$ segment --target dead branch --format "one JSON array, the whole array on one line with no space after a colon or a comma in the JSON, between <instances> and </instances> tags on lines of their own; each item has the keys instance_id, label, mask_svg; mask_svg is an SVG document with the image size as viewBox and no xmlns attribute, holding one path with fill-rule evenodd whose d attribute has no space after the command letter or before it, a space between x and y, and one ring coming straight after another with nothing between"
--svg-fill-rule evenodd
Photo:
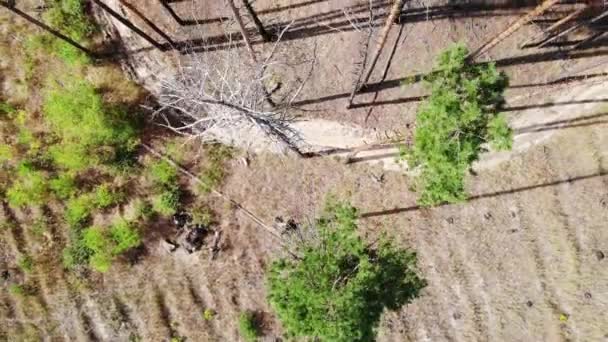
<instances>
[{"instance_id":1,"label":"dead branch","mask_svg":"<svg viewBox=\"0 0 608 342\"><path fill-rule=\"evenodd\" d=\"M536 35L531 38L520 44L520 49L529 45L536 45L532 42L534 42L540 39L541 41L545 39L547 35L554 31L558 28L562 26L575 18L589 8L586 6L575 11L563 18L559 20L545 30Z\"/></svg>"},{"instance_id":2,"label":"dead branch","mask_svg":"<svg viewBox=\"0 0 608 342\"><path fill-rule=\"evenodd\" d=\"M476 50L470 53L467 57L468 60L473 61L477 57L487 52L515 32L520 28L531 20L535 18L543 13L551 7L559 2L559 0L545 0L539 5L534 9L514 22L505 30L496 36L488 42L484 44Z\"/></svg>"},{"instance_id":3,"label":"dead branch","mask_svg":"<svg viewBox=\"0 0 608 342\"><path fill-rule=\"evenodd\" d=\"M554 41L559 38L568 34L576 30L584 25L589 25L594 23L608 16L608 11L604 11L599 15L587 21L579 23L564 31L551 37L538 46L538 48L540 48Z\"/></svg>"}]
</instances>

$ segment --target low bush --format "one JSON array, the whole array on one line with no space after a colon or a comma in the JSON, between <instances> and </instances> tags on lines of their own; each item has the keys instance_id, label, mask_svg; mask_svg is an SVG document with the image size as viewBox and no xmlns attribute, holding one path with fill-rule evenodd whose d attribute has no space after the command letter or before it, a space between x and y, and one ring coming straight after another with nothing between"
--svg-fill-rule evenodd
<instances>
[{"instance_id":1,"label":"low bush","mask_svg":"<svg viewBox=\"0 0 608 342\"><path fill-rule=\"evenodd\" d=\"M254 313L248 311L240 314L239 319L239 331L244 340L248 342L255 342L261 334L256 322Z\"/></svg>"},{"instance_id":2,"label":"low bush","mask_svg":"<svg viewBox=\"0 0 608 342\"><path fill-rule=\"evenodd\" d=\"M176 213L178 208L180 204L180 193L179 189L168 189L153 197L152 203L152 207L155 212L163 216L170 216Z\"/></svg>"},{"instance_id":3,"label":"low bush","mask_svg":"<svg viewBox=\"0 0 608 342\"><path fill-rule=\"evenodd\" d=\"M76 195L77 191L77 187L73 176L67 173L63 173L54 178L49 181L49 185L52 192L59 198L64 200L72 197Z\"/></svg>"},{"instance_id":4,"label":"low bush","mask_svg":"<svg viewBox=\"0 0 608 342\"><path fill-rule=\"evenodd\" d=\"M67 169L80 170L87 167L115 162L120 156L131 153L137 145L137 130L125 112L117 109L107 108L104 104L102 98L90 83L76 79L62 80L62 87L54 85L48 88L45 95L44 108L45 118L49 123L55 133L61 138L61 142L51 150L57 164Z\"/></svg>"},{"instance_id":5,"label":"low bush","mask_svg":"<svg viewBox=\"0 0 608 342\"><path fill-rule=\"evenodd\" d=\"M43 204L48 193L48 185L46 177L44 173L36 170L28 163L23 163L18 167L17 176L10 188L7 190L6 195L7 200L10 206L15 207L22 207Z\"/></svg>"},{"instance_id":6,"label":"low bush","mask_svg":"<svg viewBox=\"0 0 608 342\"><path fill-rule=\"evenodd\" d=\"M110 228L110 236L113 242L112 254L119 255L132 248L138 247L141 243L141 238L139 233L132 223L124 219L118 219Z\"/></svg>"},{"instance_id":7,"label":"low bush","mask_svg":"<svg viewBox=\"0 0 608 342\"><path fill-rule=\"evenodd\" d=\"M426 282L417 276L415 254L407 250L397 248L385 237L375 244L368 244L357 235L357 210L346 203L329 203L324 214L316 223L316 227L311 228L313 237L303 242L296 252L298 258L281 258L272 263L268 277L268 296L270 303L288 334L295 337L306 337L312 340L339 342L371 341L375 339L374 333L384 309L395 310L416 297Z\"/></svg>"},{"instance_id":8,"label":"low bush","mask_svg":"<svg viewBox=\"0 0 608 342\"><path fill-rule=\"evenodd\" d=\"M225 162L232 157L233 151L230 147L219 144L215 144L208 147L207 153L206 155L208 159L207 163L199 175L202 182L200 188L204 193L208 193L219 186L226 176L225 167Z\"/></svg>"},{"instance_id":9,"label":"low bush","mask_svg":"<svg viewBox=\"0 0 608 342\"><path fill-rule=\"evenodd\" d=\"M30 273L33 271L34 263L32 257L28 255L25 255L20 258L19 257L18 263L17 263L20 269L25 273Z\"/></svg>"},{"instance_id":10,"label":"low bush","mask_svg":"<svg viewBox=\"0 0 608 342\"><path fill-rule=\"evenodd\" d=\"M74 198L72 198L67 201L65 213L65 218L67 223L72 227L81 227L89 219L91 214L95 208L94 200L90 194L84 194Z\"/></svg>"},{"instance_id":11,"label":"low bush","mask_svg":"<svg viewBox=\"0 0 608 342\"><path fill-rule=\"evenodd\" d=\"M167 162L163 160L159 160L151 163L147 168L148 176L156 188L161 188L165 187L172 188L177 187L178 175L177 170L172 165Z\"/></svg>"},{"instance_id":12,"label":"low bush","mask_svg":"<svg viewBox=\"0 0 608 342\"><path fill-rule=\"evenodd\" d=\"M118 191L113 189L107 184L103 184L96 187L93 193L93 202L97 208L107 208L111 206L115 205L119 203L123 200L123 195Z\"/></svg>"},{"instance_id":13,"label":"low bush","mask_svg":"<svg viewBox=\"0 0 608 342\"><path fill-rule=\"evenodd\" d=\"M49 6L44 16L46 21L53 27L58 29L71 38L77 41L81 42L85 40L95 31L95 27L85 12L86 0L50 0L47 5Z\"/></svg>"}]
</instances>

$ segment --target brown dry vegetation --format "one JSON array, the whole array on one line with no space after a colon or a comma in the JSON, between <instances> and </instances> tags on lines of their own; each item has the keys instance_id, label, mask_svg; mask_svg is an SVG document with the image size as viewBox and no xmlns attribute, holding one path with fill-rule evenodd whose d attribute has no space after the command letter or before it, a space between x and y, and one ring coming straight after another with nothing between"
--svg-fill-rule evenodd
<instances>
[{"instance_id":1,"label":"brown dry vegetation","mask_svg":"<svg viewBox=\"0 0 608 342\"><path fill-rule=\"evenodd\" d=\"M336 158L295 159L266 154L252 155L238 154L226 163L222 190L270 223L276 215L304 221L315 217L328 193L349 200L361 210L360 228L369 240L386 231L397 243L417 251L421 270L428 283L421 296L405 308L385 315L377 338L382 341L599 341L608 338L605 314L608 309L608 259L600 257L608 252L608 130L605 107L580 110L572 104L571 121L556 123L540 108L533 128L519 134L532 141L549 131L555 134L499 163L477 169L478 175L469 177L470 201L423 210L416 205L417 194L411 191L411 178L363 163L345 164ZM193 191L185 201L214 212L214 227L223 231L222 250L216 260L210 262L207 250L191 255L179 252L170 255L159 242L173 232L167 219L159 219L144 226L144 247L136 257L124 256L105 274L76 275L61 268L60 251L67 238L58 203L49 203L46 210L14 210L4 205L0 214L0 270L10 270L11 280L0 280L0 341L42 340L99 341L163 341L182 337L190 341L239 341L238 320L240 312L252 310L261 317L263 334L269 341L283 333L265 298L264 273L268 264L281 250L277 240L225 202L195 188L186 177L181 179L182 186ZM494 16L424 21L408 26L409 33L394 58L389 81L428 70L431 58L454 39L477 44L525 11L524 7L493 11ZM280 48L291 58L288 51L303 51L317 40L321 52L338 43L341 47L322 57L312 83L303 96L304 100L350 91L353 59L363 33L346 30L314 38L288 41ZM344 111L344 98L312 105L310 115L367 124L379 128L402 128L413 119L415 105L398 99L420 95L418 87L396 86L377 100L396 102L377 107L367 121L369 107ZM25 84L18 30L31 29L0 11L2 93L34 112L40 105L40 93L32 90L40 80ZM203 147L150 130L145 135L158 148L198 174L210 166ZM563 69L596 62L593 58L506 65L514 85L541 83L559 76ZM86 74L97 85L108 90L103 96L109 101L132 103L141 99L140 89L125 80L114 64L94 67ZM256 9L267 9L263 21L286 21L338 10L336 21L344 15L340 9L352 2L324 1L283 11L273 10L293 3L284 1L255 1ZM528 87L512 88L508 98L518 98L518 106L542 104L545 96L555 88L533 88L537 95L530 100ZM516 36L492 51L495 58L518 58ZM217 1L196 14L211 19L227 15ZM25 254L33 258L33 269L27 273L17 265ZM180 28L165 15L166 27L197 33L200 28ZM191 13L186 1L173 4L184 17ZM46 63L37 65L35 75L43 75L54 65ZM13 284L21 284L26 294L15 293ZM141 2L141 8L152 8L153 1ZM368 102L372 95L363 95L357 101ZM216 313L205 318L206 309ZM46 229L35 229L45 221ZM539 30L532 25L523 31ZM517 111L515 117L529 114ZM327 76L345 75L344 79Z\"/></svg>"}]
</instances>

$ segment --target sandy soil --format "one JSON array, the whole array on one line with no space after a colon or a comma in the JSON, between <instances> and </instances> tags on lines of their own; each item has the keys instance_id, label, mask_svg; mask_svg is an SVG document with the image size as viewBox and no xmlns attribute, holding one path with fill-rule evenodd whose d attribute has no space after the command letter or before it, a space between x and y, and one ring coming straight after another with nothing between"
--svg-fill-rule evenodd
<instances>
[{"instance_id":1,"label":"sandy soil","mask_svg":"<svg viewBox=\"0 0 608 342\"><path fill-rule=\"evenodd\" d=\"M517 131L515 152L503 155L488 155L478 175L468 180L469 201L425 210L415 206L416 194L410 190L411 179L402 173L386 171L379 165L356 162L347 165L333 157L302 159L266 154L251 155L247 166L234 159L223 190L268 222L278 215L304 221L315 216L328 192L345 198L361 209L361 232L370 239L384 231L400 244L417 250L422 273L429 283L419 298L399 311L385 314L379 333L379 341L606 341L608 326L604 313L608 310L608 259L599 257L608 253L608 132L606 107L597 107L606 88L600 83L540 85L599 60L604 52L601 46L571 54L572 59L558 59L550 53L561 48L539 51L513 49L524 36L540 29L537 24L528 26L483 58L494 59L513 78L509 94L509 116ZM3 282L0 294L0 341L31 333L33 340L128 341L138 337L145 341L167 341L180 335L191 341L239 341L236 320L242 310L255 310L263 320L265 340L273 341L283 333L265 299L264 271L269 261L281 251L275 239L240 213L218 199L211 201L221 220L216 224L224 233L223 250L215 261L209 261L207 251L191 256L167 254L159 245L160 233L168 223L160 220L151 228L142 258L117 263L107 275L91 275L87 281L53 268L32 276L42 291L30 299L11 296ZM451 41L464 40L474 47L528 9L523 7L474 12L475 16L431 18L432 11L419 2L411 2L410 8L426 8L410 19L382 89L373 108L368 105L346 112L343 94L351 90L357 48L366 32L352 29L341 8L356 1L309 1L286 10L284 6L298 2L259 0L254 3L266 23L309 18L301 25L312 37L288 40L283 48L305 54L315 43L322 53L311 85L301 97L311 121L300 124L311 129L309 140L322 147L349 147L385 131L401 130L413 121L416 102L407 98L425 94L418 85L401 86L401 80L430 69L432 57ZM0 237L0 266L14 267L19 255L26 250L52 254L63 242L33 235L27 213L16 213L21 223L4 230ZM222 32L216 21L181 27L152 0L133 2L178 38L197 34L214 35ZM130 68L132 75L154 92L154 75L172 70L160 61L165 57L132 52L136 63ZM216 1L199 11L192 11L186 1L171 4L184 19L220 18L228 14ZM147 47L140 40L125 40L132 51ZM217 312L213 319L206 321L201 313L207 308ZM373 93L356 98L359 104L372 101ZM14 213L4 210L1 223ZM595 75L598 69L582 72Z\"/></svg>"}]
</instances>

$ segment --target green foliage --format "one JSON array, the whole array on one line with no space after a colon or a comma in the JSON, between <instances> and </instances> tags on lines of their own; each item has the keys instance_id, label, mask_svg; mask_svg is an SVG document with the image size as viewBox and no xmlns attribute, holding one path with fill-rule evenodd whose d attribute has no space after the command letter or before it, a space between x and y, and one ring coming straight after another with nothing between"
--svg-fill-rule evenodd
<instances>
[{"instance_id":1,"label":"green foliage","mask_svg":"<svg viewBox=\"0 0 608 342\"><path fill-rule=\"evenodd\" d=\"M94 191L93 197L93 201L96 207L101 208L107 208L111 206L115 205L121 202L123 198L123 194L110 188L109 184L103 184L96 187Z\"/></svg>"},{"instance_id":2,"label":"green foliage","mask_svg":"<svg viewBox=\"0 0 608 342\"><path fill-rule=\"evenodd\" d=\"M108 271L114 259L119 255L132 248L139 246L141 242L139 234L132 224L123 219L120 219L112 225L109 230L99 227L91 227L84 230L83 239L84 246L91 251L89 263L93 269L103 273Z\"/></svg>"},{"instance_id":3,"label":"green foliage","mask_svg":"<svg viewBox=\"0 0 608 342\"><path fill-rule=\"evenodd\" d=\"M508 84L507 77L492 64L472 65L466 61L467 50L464 46L458 45L440 54L436 68L426 79L431 94L419 108L417 116L413 148L405 153L409 165L413 167L419 166L421 172L419 179L423 190L419 202L423 205L433 205L445 202L457 202L466 199L464 179L469 168L483 150L483 143L489 143L495 147L510 148L512 136L503 116L497 115L504 102L503 93Z\"/></svg>"},{"instance_id":4,"label":"green foliage","mask_svg":"<svg viewBox=\"0 0 608 342\"><path fill-rule=\"evenodd\" d=\"M167 162L163 160L159 160L150 164L147 169L149 177L155 186L159 188L165 187L172 188L177 186L178 176L177 170L172 165Z\"/></svg>"},{"instance_id":5,"label":"green foliage","mask_svg":"<svg viewBox=\"0 0 608 342\"><path fill-rule=\"evenodd\" d=\"M226 175L224 168L224 162L232 157L233 151L230 147L219 144L214 144L209 147L207 154L208 162L201 172L200 177L202 183L199 188L204 192L208 193L221 184Z\"/></svg>"},{"instance_id":6,"label":"green foliage","mask_svg":"<svg viewBox=\"0 0 608 342\"><path fill-rule=\"evenodd\" d=\"M40 171L36 171L29 163L23 163L18 167L17 176L11 187L7 191L6 195L9 205L13 207L21 207L33 205L38 205L43 203L48 192L48 186L45 174Z\"/></svg>"},{"instance_id":7,"label":"green foliage","mask_svg":"<svg viewBox=\"0 0 608 342\"><path fill-rule=\"evenodd\" d=\"M16 110L13 106L5 102L0 100L0 119L9 114L11 114L15 112Z\"/></svg>"},{"instance_id":8,"label":"green foliage","mask_svg":"<svg viewBox=\"0 0 608 342\"><path fill-rule=\"evenodd\" d=\"M215 312L214 310L210 308L206 308L203 312L203 317L206 321L210 321L214 318L216 313Z\"/></svg>"},{"instance_id":9,"label":"green foliage","mask_svg":"<svg viewBox=\"0 0 608 342\"><path fill-rule=\"evenodd\" d=\"M8 289L9 293L14 296L18 297L22 297L33 296L36 294L37 290L35 287L27 284L20 285L18 284L13 284L8 287Z\"/></svg>"},{"instance_id":10,"label":"green foliage","mask_svg":"<svg viewBox=\"0 0 608 342\"><path fill-rule=\"evenodd\" d=\"M89 37L94 31L94 27L91 20L87 16L85 12L85 0L53 0L48 2L49 8L45 14L45 20L53 27L60 29L64 34L77 41L82 41Z\"/></svg>"},{"instance_id":11,"label":"green foliage","mask_svg":"<svg viewBox=\"0 0 608 342\"><path fill-rule=\"evenodd\" d=\"M81 227L89 218L95 207L93 197L89 194L85 194L78 197L74 198L68 200L66 205L65 216L66 222L72 227Z\"/></svg>"},{"instance_id":12,"label":"green foliage","mask_svg":"<svg viewBox=\"0 0 608 342\"><path fill-rule=\"evenodd\" d=\"M239 331L244 340L248 342L255 342L260 335L261 335L260 330L255 320L255 316L252 312L244 312L240 314L239 319Z\"/></svg>"},{"instance_id":13,"label":"green foliage","mask_svg":"<svg viewBox=\"0 0 608 342\"><path fill-rule=\"evenodd\" d=\"M299 259L279 259L272 264L268 278L269 300L289 335L316 338L322 341L374 341L374 331L384 309L395 310L415 297L421 288L425 286L425 282L416 275L416 256L412 252L394 247L388 240L382 239L374 250L357 235L357 210L347 203L335 203L327 205L326 213L316 222L317 240L305 242L298 251Z\"/></svg>"},{"instance_id":14,"label":"green foliage","mask_svg":"<svg viewBox=\"0 0 608 342\"><path fill-rule=\"evenodd\" d=\"M151 204L147 201L140 198L136 198L133 203L133 214L131 218L133 220L146 220L152 217L154 210Z\"/></svg>"},{"instance_id":15,"label":"green foliage","mask_svg":"<svg viewBox=\"0 0 608 342\"><path fill-rule=\"evenodd\" d=\"M31 273L33 270L34 265L34 261L31 256L30 256L26 254L19 259L17 264L20 269L24 272L27 273Z\"/></svg>"},{"instance_id":16,"label":"green foliage","mask_svg":"<svg viewBox=\"0 0 608 342\"><path fill-rule=\"evenodd\" d=\"M169 216L175 214L180 204L180 193L179 189L168 189L157 195L153 197L152 204L153 210L163 216Z\"/></svg>"},{"instance_id":17,"label":"green foliage","mask_svg":"<svg viewBox=\"0 0 608 342\"><path fill-rule=\"evenodd\" d=\"M141 243L141 238L138 231L134 228L133 224L124 219L120 219L110 227L110 236L113 242L112 254L118 255L132 248L138 247Z\"/></svg>"},{"instance_id":18,"label":"green foliage","mask_svg":"<svg viewBox=\"0 0 608 342\"><path fill-rule=\"evenodd\" d=\"M88 82L76 79L68 79L60 86L53 86L47 89L44 105L45 117L55 132L61 139L61 143L51 150L57 164L68 169L79 170L104 163L110 163L116 161L118 157L134 150L137 144L136 135L137 131L127 116L127 112L104 106L102 98Z\"/></svg>"},{"instance_id":19,"label":"green foliage","mask_svg":"<svg viewBox=\"0 0 608 342\"><path fill-rule=\"evenodd\" d=\"M84 52L62 40L48 34L31 35L25 42L26 58L25 62L26 74L26 79L32 79L36 58L35 59L36 52L57 57L70 66L82 66L90 63L90 59Z\"/></svg>"},{"instance_id":20,"label":"green foliage","mask_svg":"<svg viewBox=\"0 0 608 342\"><path fill-rule=\"evenodd\" d=\"M111 241L105 232L102 227L91 227L84 230L83 237L84 246L92 252L89 261L90 265L96 270L103 273L108 271L111 265L113 257L111 251Z\"/></svg>"},{"instance_id":21,"label":"green foliage","mask_svg":"<svg viewBox=\"0 0 608 342\"><path fill-rule=\"evenodd\" d=\"M55 178L50 180L49 183L50 188L57 197L61 199L67 199L76 195L77 191L77 187L73 176L68 173L62 173Z\"/></svg>"},{"instance_id":22,"label":"green foliage","mask_svg":"<svg viewBox=\"0 0 608 342\"><path fill-rule=\"evenodd\" d=\"M492 148L499 150L509 150L512 148L513 136L513 131L508 125L506 118L503 114L499 114L490 120L488 124L488 135Z\"/></svg>"}]
</instances>

